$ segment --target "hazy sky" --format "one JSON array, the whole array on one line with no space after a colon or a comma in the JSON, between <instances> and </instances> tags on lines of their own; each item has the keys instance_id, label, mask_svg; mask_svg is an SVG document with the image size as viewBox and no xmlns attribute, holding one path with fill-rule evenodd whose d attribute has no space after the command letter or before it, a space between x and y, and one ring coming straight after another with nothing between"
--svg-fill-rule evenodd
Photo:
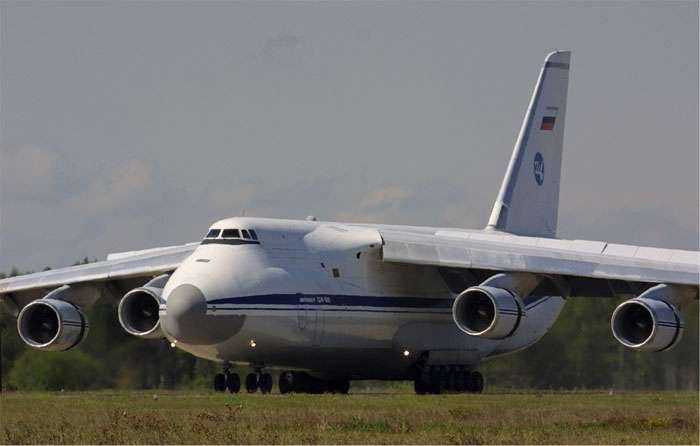
<instances>
[{"instance_id":1,"label":"hazy sky","mask_svg":"<svg viewBox=\"0 0 700 446\"><path fill-rule=\"evenodd\" d=\"M479 228L485 226L543 58L552 49L572 49L559 227L559 236L698 250L698 2L314 2L55 2L0 2L0 12L0 271L67 265L84 256L102 258L109 252L196 241L215 219L236 215L300 218L312 214L324 219Z\"/></svg>"}]
</instances>

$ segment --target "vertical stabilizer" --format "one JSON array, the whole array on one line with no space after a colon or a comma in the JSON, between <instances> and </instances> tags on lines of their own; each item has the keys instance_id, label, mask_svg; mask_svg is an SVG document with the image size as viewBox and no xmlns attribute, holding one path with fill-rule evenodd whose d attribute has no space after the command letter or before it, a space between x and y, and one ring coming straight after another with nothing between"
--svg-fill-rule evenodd
<instances>
[{"instance_id":1,"label":"vertical stabilizer","mask_svg":"<svg viewBox=\"0 0 700 446\"><path fill-rule=\"evenodd\" d=\"M522 235L548 237L554 237L556 233L558 213L560 178L570 59L570 51L555 51L548 55L541 70L505 176L491 214L487 228Z\"/></svg>"}]
</instances>

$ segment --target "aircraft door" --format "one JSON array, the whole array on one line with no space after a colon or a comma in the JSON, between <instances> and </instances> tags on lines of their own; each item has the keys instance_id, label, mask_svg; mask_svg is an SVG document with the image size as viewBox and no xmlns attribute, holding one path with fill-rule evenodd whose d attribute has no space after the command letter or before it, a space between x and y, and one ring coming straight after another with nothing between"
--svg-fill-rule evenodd
<instances>
[{"instance_id":1,"label":"aircraft door","mask_svg":"<svg viewBox=\"0 0 700 446\"><path fill-rule=\"evenodd\" d=\"M313 322L312 346L316 347L321 346L322 342L323 335L324 329L324 322L325 320L324 315L325 311L321 307L317 307L317 310L312 313L314 313L312 317Z\"/></svg>"},{"instance_id":2,"label":"aircraft door","mask_svg":"<svg viewBox=\"0 0 700 446\"><path fill-rule=\"evenodd\" d=\"M323 329L323 311L319 305L319 298L304 296L298 293L299 303L297 313L297 319L298 327L308 341L311 346L320 346Z\"/></svg>"},{"instance_id":3,"label":"aircraft door","mask_svg":"<svg viewBox=\"0 0 700 446\"><path fill-rule=\"evenodd\" d=\"M308 311L305 307L305 299L301 293L297 293L297 300L298 298L297 307L297 318L298 326L299 330L305 332L306 328L308 324Z\"/></svg>"}]
</instances>

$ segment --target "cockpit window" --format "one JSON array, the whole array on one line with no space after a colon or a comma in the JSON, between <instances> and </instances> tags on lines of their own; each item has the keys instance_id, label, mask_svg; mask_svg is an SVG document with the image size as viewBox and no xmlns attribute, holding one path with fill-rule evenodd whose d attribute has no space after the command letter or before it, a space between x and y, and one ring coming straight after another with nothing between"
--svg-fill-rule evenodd
<instances>
[{"instance_id":1,"label":"cockpit window","mask_svg":"<svg viewBox=\"0 0 700 446\"><path fill-rule=\"evenodd\" d=\"M244 245L260 245L261 243L258 239L257 233L251 229L210 229L209 231L201 243L204 245L208 244L227 245L233 246Z\"/></svg>"},{"instance_id":2,"label":"cockpit window","mask_svg":"<svg viewBox=\"0 0 700 446\"><path fill-rule=\"evenodd\" d=\"M224 229L222 235L223 238L240 238L239 231L238 229Z\"/></svg>"}]
</instances>

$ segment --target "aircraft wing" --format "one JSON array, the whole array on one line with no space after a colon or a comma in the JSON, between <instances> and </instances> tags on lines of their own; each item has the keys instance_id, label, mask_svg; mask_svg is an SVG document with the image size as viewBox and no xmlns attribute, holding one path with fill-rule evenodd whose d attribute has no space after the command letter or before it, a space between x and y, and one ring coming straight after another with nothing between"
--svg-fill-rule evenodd
<instances>
[{"instance_id":1,"label":"aircraft wing","mask_svg":"<svg viewBox=\"0 0 700 446\"><path fill-rule=\"evenodd\" d=\"M0 308L4 308L13 314L31 300L40 298L53 289L66 285L87 288L94 292L88 294L99 297L108 294L119 297L133 287L142 285L155 276L174 271L194 250L199 242L182 245L111 254L103 261L70 267L56 269L0 280Z\"/></svg>"},{"instance_id":2,"label":"aircraft wing","mask_svg":"<svg viewBox=\"0 0 700 446\"><path fill-rule=\"evenodd\" d=\"M513 271L537 273L564 278L571 288L572 296L582 296L619 297L633 294L654 284L662 283L695 287L697 295L700 272L700 256L698 252L616 244L597 241L567 240L520 236L494 231L438 231L433 234L425 234L388 230L379 230L384 242L383 251L383 261L389 262L439 266L451 269L477 271Z\"/></svg>"}]
</instances>

